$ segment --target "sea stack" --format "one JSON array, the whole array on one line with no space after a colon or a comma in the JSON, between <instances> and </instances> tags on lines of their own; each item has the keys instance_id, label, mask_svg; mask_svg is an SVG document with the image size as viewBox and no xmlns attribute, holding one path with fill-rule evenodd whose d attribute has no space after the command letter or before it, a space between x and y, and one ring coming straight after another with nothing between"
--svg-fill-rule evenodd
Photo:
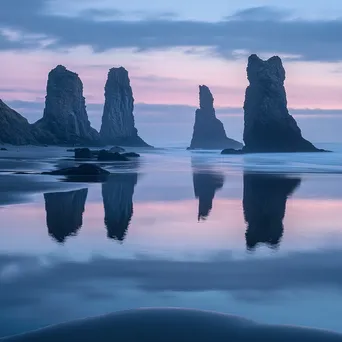
<instances>
[{"instance_id":1,"label":"sea stack","mask_svg":"<svg viewBox=\"0 0 342 342\"><path fill-rule=\"evenodd\" d=\"M98 145L100 140L99 134L95 129L91 127L86 110L85 99L83 95L83 85L81 80L77 74L68 70L63 65L59 65L49 72L47 84L47 93L45 101L44 117L33 125L46 133L38 137L42 143L51 144L80 145Z\"/></svg>"},{"instance_id":2,"label":"sea stack","mask_svg":"<svg viewBox=\"0 0 342 342\"><path fill-rule=\"evenodd\" d=\"M244 150L245 153L254 152L314 152L323 151L318 149L311 143L303 138L300 129L295 120L288 112L286 93L284 85L285 77L285 71L281 59L277 56L272 57L266 61L262 60L255 53L248 58L247 75L249 85L246 90L244 106L244 141L245 145Z\"/></svg>"},{"instance_id":3,"label":"sea stack","mask_svg":"<svg viewBox=\"0 0 342 342\"><path fill-rule=\"evenodd\" d=\"M238 149L242 147L241 143L227 137L223 124L216 116L214 106L214 98L209 88L205 85L199 85L199 98L200 108L196 110L195 121L191 143L189 149L223 149L227 148L234 149Z\"/></svg>"},{"instance_id":4,"label":"sea stack","mask_svg":"<svg viewBox=\"0 0 342 342\"><path fill-rule=\"evenodd\" d=\"M149 147L149 145L138 136L138 132L135 126L135 122L133 113L134 109L134 100L127 69L120 67L118 68L111 68L108 73L108 77L105 87L105 101L100 135L103 142L108 145L113 145L137 147Z\"/></svg>"},{"instance_id":5,"label":"sea stack","mask_svg":"<svg viewBox=\"0 0 342 342\"><path fill-rule=\"evenodd\" d=\"M32 128L28 121L16 111L12 109L8 106L0 99L0 144L25 145L33 144L37 144L37 141L32 133Z\"/></svg>"}]
</instances>

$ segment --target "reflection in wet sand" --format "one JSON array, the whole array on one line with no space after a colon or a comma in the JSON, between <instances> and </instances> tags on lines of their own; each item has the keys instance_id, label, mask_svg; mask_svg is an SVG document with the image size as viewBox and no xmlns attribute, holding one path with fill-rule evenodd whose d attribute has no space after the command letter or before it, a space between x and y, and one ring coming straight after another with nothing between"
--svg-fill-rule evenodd
<instances>
[{"instance_id":1,"label":"reflection in wet sand","mask_svg":"<svg viewBox=\"0 0 342 342\"><path fill-rule=\"evenodd\" d=\"M119 174L115 174L109 177L108 181L102 184L102 193L105 216L104 220L107 231L108 238L114 239L120 241L124 241L133 213L133 197L135 185L137 184L138 178L138 173L121 173Z\"/></svg>"},{"instance_id":2,"label":"reflection in wet sand","mask_svg":"<svg viewBox=\"0 0 342 342\"><path fill-rule=\"evenodd\" d=\"M289 178L282 175L256 174L244 173L243 207L245 219L247 224L246 239L246 244L248 249L252 250L260 243L264 243L274 248L278 246L282 237L284 228L283 221L285 214L287 198L292 194L301 183L301 179L297 178Z\"/></svg>"},{"instance_id":3,"label":"reflection in wet sand","mask_svg":"<svg viewBox=\"0 0 342 342\"><path fill-rule=\"evenodd\" d=\"M85 203L87 198L88 190L87 188L74 191L65 192L47 193L44 194L46 215L46 222L49 234L51 236L57 241L63 244L68 236L76 235L83 223L83 215L85 208Z\"/></svg>"},{"instance_id":4,"label":"reflection in wet sand","mask_svg":"<svg viewBox=\"0 0 342 342\"><path fill-rule=\"evenodd\" d=\"M195 164L193 160L192 161L193 185L194 189L195 197L199 199L198 212L198 221L202 220L206 220L210 214L213 205L213 201L216 191L221 190L225 182L225 178L224 174L210 170L206 170L202 169Z\"/></svg>"}]
</instances>

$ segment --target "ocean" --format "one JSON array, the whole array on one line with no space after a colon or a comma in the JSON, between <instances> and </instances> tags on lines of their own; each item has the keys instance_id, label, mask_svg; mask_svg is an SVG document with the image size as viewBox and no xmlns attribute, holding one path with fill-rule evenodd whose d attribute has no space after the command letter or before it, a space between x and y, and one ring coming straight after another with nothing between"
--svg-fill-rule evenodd
<instances>
[{"instance_id":1,"label":"ocean","mask_svg":"<svg viewBox=\"0 0 342 342\"><path fill-rule=\"evenodd\" d=\"M0 280L0 337L74 319L138 307L184 307L213 310L238 315L265 323L302 325L342 332L341 317L342 283L342 144L317 144L318 147L332 149L333 153L264 154L221 156L218 151L188 151L180 144L151 150L142 150L140 159L132 162L103 164L112 174L106 183L67 182L61 177L12 173L20 171L34 173L75 164L71 153L64 148L8 147L9 151L0 151Z\"/></svg>"}]
</instances>

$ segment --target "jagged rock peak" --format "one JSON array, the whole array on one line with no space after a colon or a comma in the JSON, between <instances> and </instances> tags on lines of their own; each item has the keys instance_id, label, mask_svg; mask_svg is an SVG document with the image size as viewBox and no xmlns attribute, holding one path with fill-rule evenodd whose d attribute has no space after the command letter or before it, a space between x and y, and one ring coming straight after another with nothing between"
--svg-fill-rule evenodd
<instances>
[{"instance_id":1,"label":"jagged rock peak","mask_svg":"<svg viewBox=\"0 0 342 342\"><path fill-rule=\"evenodd\" d=\"M109 68L108 76L108 80L114 81L115 80L119 83L125 83L130 84L130 82L128 72L124 67L120 66L121 67L114 67L110 69Z\"/></svg>"},{"instance_id":2,"label":"jagged rock peak","mask_svg":"<svg viewBox=\"0 0 342 342\"><path fill-rule=\"evenodd\" d=\"M200 108L205 110L208 109L214 109L213 103L214 105L214 99L212 94L209 88L205 85L199 85L199 100Z\"/></svg>"},{"instance_id":3,"label":"jagged rock peak","mask_svg":"<svg viewBox=\"0 0 342 342\"><path fill-rule=\"evenodd\" d=\"M250 83L246 90L244 106L244 138L245 146L243 152L312 152L323 151L316 148L313 144L302 137L302 133L295 120L289 113L287 107L287 99L284 84L286 74L280 57L274 56L265 61L254 54L248 58L247 73L247 77Z\"/></svg>"},{"instance_id":4,"label":"jagged rock peak","mask_svg":"<svg viewBox=\"0 0 342 342\"><path fill-rule=\"evenodd\" d=\"M71 71L62 65L58 65L49 72L46 91L45 107L44 111L43 118L34 125L43 131L39 138L43 142L49 144L98 144L100 140L98 132L91 127L86 110L85 99L83 95L83 84L77 73Z\"/></svg>"},{"instance_id":5,"label":"jagged rock peak","mask_svg":"<svg viewBox=\"0 0 342 342\"><path fill-rule=\"evenodd\" d=\"M105 86L105 102L100 133L101 138L105 144L126 146L145 147L149 146L138 136L138 132L135 126L135 122L133 113L134 109L134 101L133 92L130 83L128 72L124 67L114 67L109 70L107 80Z\"/></svg>"},{"instance_id":6,"label":"jagged rock peak","mask_svg":"<svg viewBox=\"0 0 342 342\"><path fill-rule=\"evenodd\" d=\"M189 149L222 149L229 148L238 149L242 147L242 144L234 140L227 137L224 127L221 121L216 118L214 106L214 98L209 88L205 85L199 85L199 109L196 110L195 117L195 123L193 129L193 135Z\"/></svg>"},{"instance_id":7,"label":"jagged rock peak","mask_svg":"<svg viewBox=\"0 0 342 342\"><path fill-rule=\"evenodd\" d=\"M249 57L248 61L247 72L247 77L251 85L253 83L258 83L266 81L271 81L276 82L280 84L283 84L285 80L285 70L283 66L281 58L278 56L274 56L265 61L260 58L255 54L254 54Z\"/></svg>"}]
</instances>

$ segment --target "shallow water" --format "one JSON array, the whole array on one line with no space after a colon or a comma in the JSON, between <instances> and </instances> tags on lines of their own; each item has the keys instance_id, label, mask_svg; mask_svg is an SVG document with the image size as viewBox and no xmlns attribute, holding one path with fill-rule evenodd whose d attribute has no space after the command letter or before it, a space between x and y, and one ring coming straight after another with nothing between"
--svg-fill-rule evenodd
<instances>
[{"instance_id":1,"label":"shallow water","mask_svg":"<svg viewBox=\"0 0 342 342\"><path fill-rule=\"evenodd\" d=\"M124 309L149 306L179 306L215 310L244 316L260 322L303 325L341 331L342 269L342 228L341 215L342 193L342 153L248 155L250 156L221 156L215 151L189 152L182 149L160 149L143 153L139 162L105 165L113 174L106 183L88 184L60 182L59 178L35 175L11 175L8 171L33 171L74 164L66 150L45 148L0 154L0 168L8 172L0 174L0 223L0 336L26 331L54 323ZM20 160L15 156L20 152Z\"/></svg>"}]
</instances>

